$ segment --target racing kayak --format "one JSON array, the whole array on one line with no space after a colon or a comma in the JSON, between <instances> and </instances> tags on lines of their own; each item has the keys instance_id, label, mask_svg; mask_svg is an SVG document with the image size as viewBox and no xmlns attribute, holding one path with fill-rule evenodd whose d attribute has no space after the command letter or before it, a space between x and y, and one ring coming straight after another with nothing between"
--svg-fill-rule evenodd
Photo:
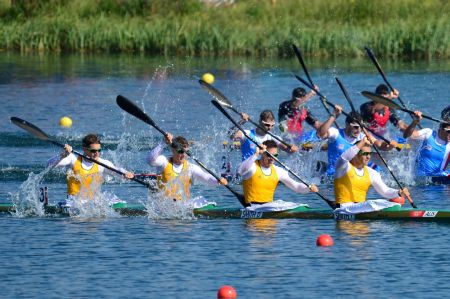
<instances>
[{"instance_id":1,"label":"racing kayak","mask_svg":"<svg viewBox=\"0 0 450 299\"><path fill-rule=\"evenodd\" d=\"M431 209L423 210L406 208L394 207L386 209L380 211L347 215L349 214L335 214L332 210L326 209L318 209L302 206L290 210L265 212L257 211L251 211L241 208L229 208L217 207L209 205L205 207L193 210L193 213L196 217L204 219L286 219L290 218L305 219L326 219L349 220L391 220L416 221L450 222L450 210L435 210ZM115 211L124 216L147 216L146 206L139 204L117 203L112 206ZM48 214L54 214L64 216L69 216L69 212L67 208L63 208L57 205L44 205L44 211ZM0 213L9 213L14 212L15 208L13 204L9 203L0 203Z\"/></svg>"}]
</instances>

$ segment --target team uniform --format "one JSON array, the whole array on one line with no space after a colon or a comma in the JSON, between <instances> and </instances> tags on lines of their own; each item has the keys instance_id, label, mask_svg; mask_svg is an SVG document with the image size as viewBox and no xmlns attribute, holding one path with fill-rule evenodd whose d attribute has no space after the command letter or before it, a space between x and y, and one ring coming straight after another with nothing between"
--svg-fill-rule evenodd
<instances>
[{"instance_id":1,"label":"team uniform","mask_svg":"<svg viewBox=\"0 0 450 299\"><path fill-rule=\"evenodd\" d=\"M309 193L309 187L302 183L297 182L290 177L287 171L272 164L269 168L265 168L260 165L260 161L254 155L243 161L236 171L242 176L244 193L246 203L255 205L265 204L273 202L273 197L278 183L281 182L294 191L298 193Z\"/></svg>"},{"instance_id":2,"label":"team uniform","mask_svg":"<svg viewBox=\"0 0 450 299\"><path fill-rule=\"evenodd\" d=\"M116 175L116 173L96 163L84 159L80 156L71 153L66 157L60 160L60 154L50 159L47 163L48 166L57 167L64 167L68 168L66 179L67 181L67 188L68 198L79 197L85 199L92 199L97 193L101 191L101 186L103 182L103 174ZM117 167L111 162L105 159L99 158L98 161L112 168L117 169L122 172L126 172L126 170Z\"/></svg>"},{"instance_id":3,"label":"team uniform","mask_svg":"<svg viewBox=\"0 0 450 299\"><path fill-rule=\"evenodd\" d=\"M158 184L162 191L163 189L166 196L175 200L190 199L190 187L196 180L212 186L218 186L219 182L211 175L203 170L197 165L189 163L186 159L181 165L173 163L172 158L167 159L164 155L161 155L163 149L165 145L161 143L148 153L146 160L149 165L157 168L158 178Z\"/></svg>"},{"instance_id":4,"label":"team uniform","mask_svg":"<svg viewBox=\"0 0 450 299\"><path fill-rule=\"evenodd\" d=\"M418 130L418 137L410 137L411 139L420 140L422 141L416 162L416 175L421 176L446 176L450 175L450 172L445 169L448 167L450 160L450 143L439 138L437 132L428 128Z\"/></svg>"},{"instance_id":5,"label":"team uniform","mask_svg":"<svg viewBox=\"0 0 450 299\"><path fill-rule=\"evenodd\" d=\"M242 161L246 160L248 158L253 155L256 151L256 145L242 134L242 137L241 137L236 140L239 140L241 144ZM281 143L276 139L268 134L263 135L259 135L256 133L256 129L251 129L253 130L245 130L245 133L259 144L261 144L265 141L268 140L272 140L276 142L278 146ZM281 138L277 136L277 137L281 139Z\"/></svg>"},{"instance_id":6,"label":"team uniform","mask_svg":"<svg viewBox=\"0 0 450 299\"><path fill-rule=\"evenodd\" d=\"M296 99L283 102L279 105L278 114L278 118L280 125L280 130L286 131L296 137L300 137L300 141L311 142L315 141L319 141L314 131L311 132L315 134L310 134L304 133L303 122L307 122L310 126L314 126L317 120L312 114L309 109L304 107L294 108L293 103Z\"/></svg>"},{"instance_id":7,"label":"team uniform","mask_svg":"<svg viewBox=\"0 0 450 299\"><path fill-rule=\"evenodd\" d=\"M384 184L379 173L366 165L361 170L354 167L350 162L358 153L360 149L355 145L345 151L337 161L336 166L334 185L334 190L336 202L339 206L338 212L349 213L357 213L374 211L398 205L398 204L383 200L374 200L366 201L366 196L370 186L373 186L377 193L383 197L388 199L398 197L398 190L389 187Z\"/></svg>"},{"instance_id":8,"label":"team uniform","mask_svg":"<svg viewBox=\"0 0 450 299\"><path fill-rule=\"evenodd\" d=\"M348 149L364 138L364 133L362 132L356 137L351 136L347 136L344 129L339 129L332 127L328 129L328 166L326 174L330 176L334 175L335 171L335 166L336 162L343 153Z\"/></svg>"},{"instance_id":9,"label":"team uniform","mask_svg":"<svg viewBox=\"0 0 450 299\"><path fill-rule=\"evenodd\" d=\"M375 132L379 134L384 136L387 132L387 123L390 122L397 127L400 120L394 111L385 106L381 109L374 112L372 112L372 108L374 104L373 102L366 102L360 106L360 113L362 118L365 122L369 124L369 128Z\"/></svg>"}]
</instances>

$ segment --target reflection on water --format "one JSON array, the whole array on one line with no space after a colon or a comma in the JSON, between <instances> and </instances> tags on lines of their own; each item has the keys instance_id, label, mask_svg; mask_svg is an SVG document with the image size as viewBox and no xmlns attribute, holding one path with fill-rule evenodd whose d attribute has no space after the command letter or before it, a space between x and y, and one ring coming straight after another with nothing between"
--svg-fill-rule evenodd
<instances>
[{"instance_id":1,"label":"reflection on water","mask_svg":"<svg viewBox=\"0 0 450 299\"><path fill-rule=\"evenodd\" d=\"M255 232L262 233L266 235L272 235L276 233L277 232L277 228L278 220L276 219L246 219L245 222L245 227L251 232Z\"/></svg>"}]
</instances>

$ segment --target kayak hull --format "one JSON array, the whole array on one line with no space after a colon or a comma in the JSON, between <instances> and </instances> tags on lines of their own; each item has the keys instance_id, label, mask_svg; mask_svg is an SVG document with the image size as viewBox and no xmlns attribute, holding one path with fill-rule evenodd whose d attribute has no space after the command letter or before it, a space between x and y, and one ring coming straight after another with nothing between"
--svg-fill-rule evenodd
<instances>
[{"instance_id":1,"label":"kayak hull","mask_svg":"<svg viewBox=\"0 0 450 299\"><path fill-rule=\"evenodd\" d=\"M193 213L197 217L203 219L289 219L293 218L298 219L325 219L348 220L389 220L412 221L450 222L450 210L435 210L431 209L427 210L392 208L379 211L349 215L335 214L330 209L315 209L302 206L294 209L283 211L273 211L269 212L251 211L240 208L224 208L208 206L206 208L194 209ZM145 206L137 204L118 203L112 206L119 214L125 216L146 216L147 212ZM69 210L55 205L46 205L44 208L45 213L54 215L69 216ZM15 209L14 205L9 203L0 203L0 213L13 213Z\"/></svg>"}]
</instances>

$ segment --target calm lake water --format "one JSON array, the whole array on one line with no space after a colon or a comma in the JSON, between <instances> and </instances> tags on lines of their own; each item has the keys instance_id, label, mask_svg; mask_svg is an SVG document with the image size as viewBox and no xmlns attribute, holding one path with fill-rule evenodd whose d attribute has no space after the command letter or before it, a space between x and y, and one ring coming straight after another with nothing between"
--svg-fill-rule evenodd
<instances>
[{"instance_id":1,"label":"calm lake water","mask_svg":"<svg viewBox=\"0 0 450 299\"><path fill-rule=\"evenodd\" d=\"M450 227L446 224L382 221L336 222L332 220L208 220L188 219L174 210L155 217L124 217L102 212L69 218L0 215L0 244L4 259L0 272L2 298L215 298L219 286L229 284L236 288L239 298L327 298L331 296L377 298L395 297L440 298L448 295ZM272 109L275 113L280 102L288 99L293 88L300 86L291 72L303 75L297 60L254 60L246 58L219 59L185 58L156 58L136 56L24 56L0 53L0 179L0 202L35 201L38 186L48 186L50 202L55 203L65 198L64 172L45 170L46 161L61 150L34 138L8 121L13 115L31 122L62 143L68 142L80 150L80 140L86 133L95 132L101 134L106 150L101 154L117 165L141 174L155 171L144 162L145 154L162 139L157 131L122 111L115 103L116 95L123 94L144 109L163 129L192 140L195 156L217 172L221 171L222 157L227 155L235 167L239 160L239 152L224 149L225 133L231 124L210 104L212 98L197 82L204 72L213 72L217 78L214 85L228 97L236 107L257 119L261 109ZM414 62L390 62L379 59L391 82L412 109L420 108L424 113L438 117L442 108L450 103L450 61ZM374 89L382 80L368 59L346 61L307 59L312 77L329 100L348 108L333 77L337 76L343 81L357 106L365 101L358 92ZM413 152L409 151L387 155L400 179L409 185L416 204L422 208L450 209L450 187L419 184L412 176ZM308 181L320 183L318 174L310 170L325 155L318 150L293 156L281 155L282 160ZM105 184L104 190L130 202L148 203L154 198L140 185L115 179ZM237 207L239 202L224 188L214 188L198 185L193 188L194 195L201 195L223 206ZM296 195L282 186L276 192L277 198L306 203L313 207L328 208L321 199L313 195ZM335 245L329 248L316 248L315 239L324 232L334 237ZM320 119L326 118L321 104L315 99L308 105ZM65 114L73 119L72 129L62 129L57 122ZM332 197L331 185L319 185L324 194ZM396 186L390 176L382 175L391 186ZM435 127L434 123L424 121L424 127ZM399 115L409 122L409 116ZM377 197L372 190L369 197Z\"/></svg>"}]
</instances>

